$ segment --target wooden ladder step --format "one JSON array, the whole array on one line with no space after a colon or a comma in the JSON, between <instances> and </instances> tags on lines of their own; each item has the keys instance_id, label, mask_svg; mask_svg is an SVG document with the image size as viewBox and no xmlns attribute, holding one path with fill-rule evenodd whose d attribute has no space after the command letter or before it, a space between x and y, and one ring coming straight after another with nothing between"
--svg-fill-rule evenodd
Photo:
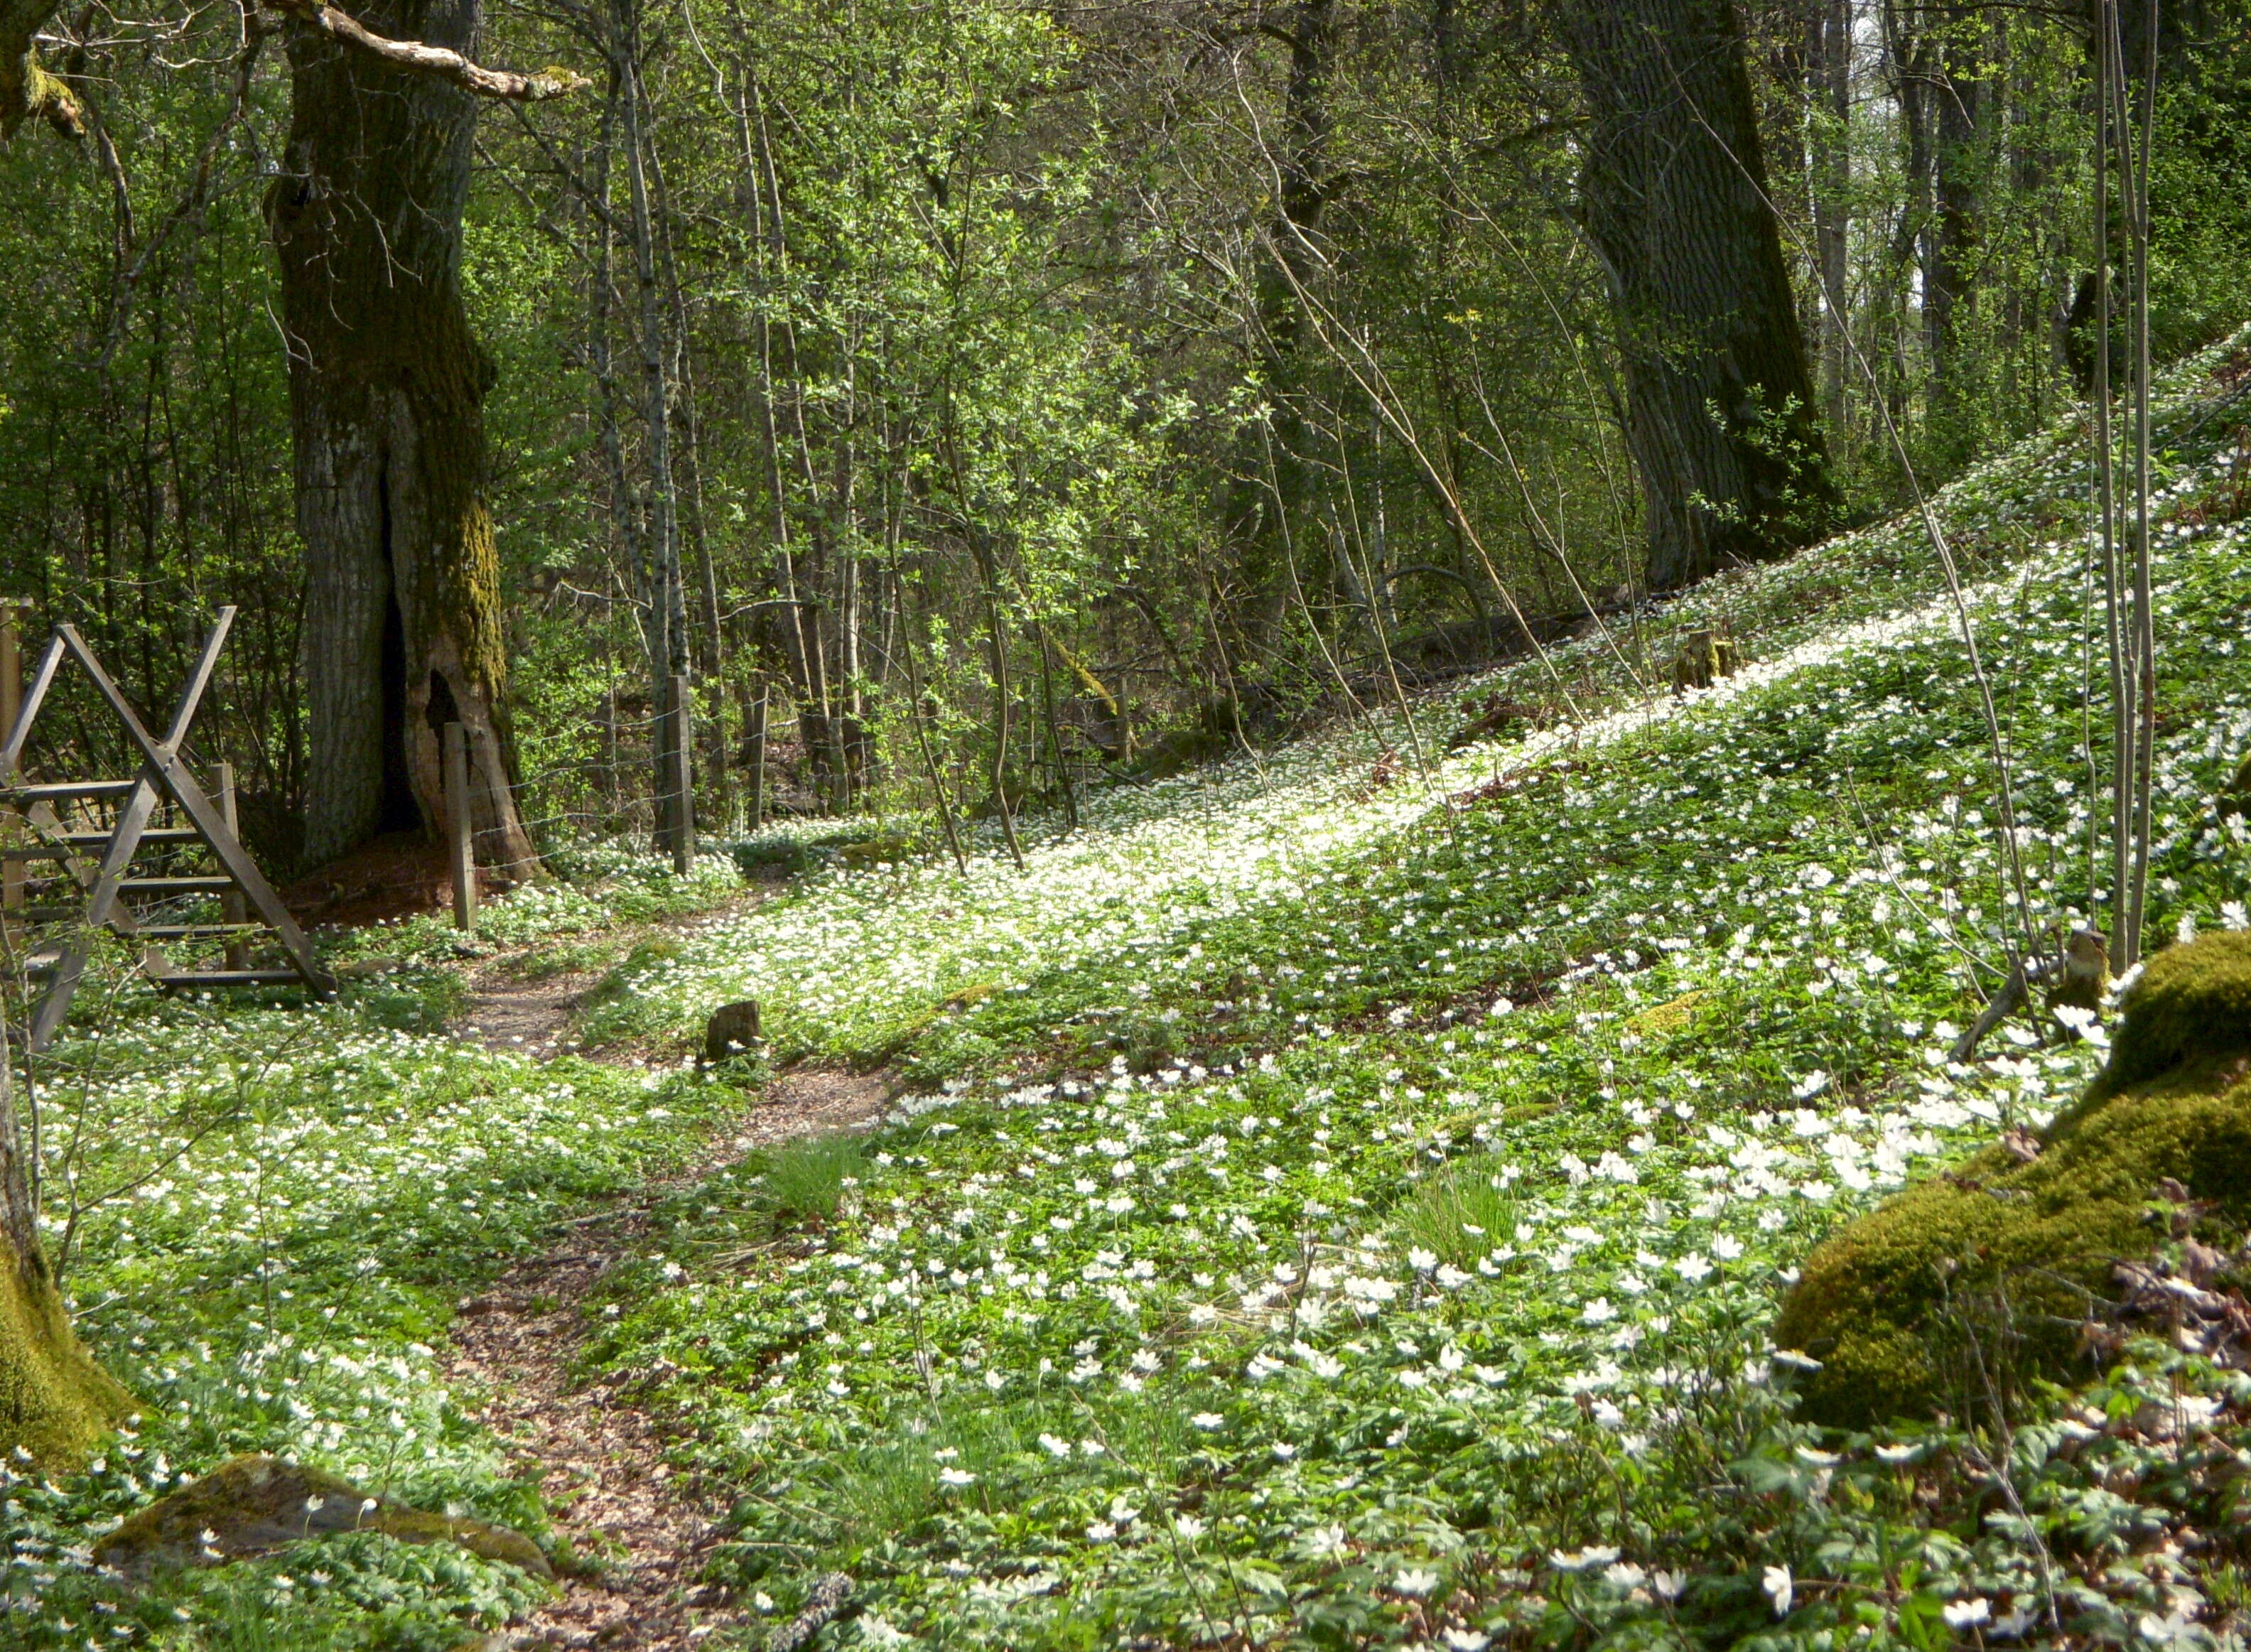
<instances>
[{"instance_id":1,"label":"wooden ladder step","mask_svg":"<svg viewBox=\"0 0 2251 1652\"><path fill-rule=\"evenodd\" d=\"M177 971L155 978L156 985L168 990L288 984L304 984L304 978L295 969L252 969L200 971Z\"/></svg>"},{"instance_id":2,"label":"wooden ladder step","mask_svg":"<svg viewBox=\"0 0 2251 1652\"><path fill-rule=\"evenodd\" d=\"M226 874L133 877L120 879L118 887L121 894L149 895L221 893L239 888L235 879Z\"/></svg>"},{"instance_id":3,"label":"wooden ladder step","mask_svg":"<svg viewBox=\"0 0 2251 1652\"><path fill-rule=\"evenodd\" d=\"M91 779L79 781L16 785L0 788L0 801L18 803L81 797L121 797L129 794L138 784L137 780Z\"/></svg>"},{"instance_id":4,"label":"wooden ladder step","mask_svg":"<svg viewBox=\"0 0 2251 1652\"><path fill-rule=\"evenodd\" d=\"M258 923L242 922L235 923L215 922L201 923L138 923L132 933L134 939L154 941L234 937L267 932L266 925Z\"/></svg>"},{"instance_id":5,"label":"wooden ladder step","mask_svg":"<svg viewBox=\"0 0 2251 1652\"><path fill-rule=\"evenodd\" d=\"M31 860L57 858L90 849L101 849L111 840L112 833L100 830L58 833L48 840L0 847L0 860ZM141 833L142 845L200 841L200 834L192 828L149 828Z\"/></svg>"}]
</instances>

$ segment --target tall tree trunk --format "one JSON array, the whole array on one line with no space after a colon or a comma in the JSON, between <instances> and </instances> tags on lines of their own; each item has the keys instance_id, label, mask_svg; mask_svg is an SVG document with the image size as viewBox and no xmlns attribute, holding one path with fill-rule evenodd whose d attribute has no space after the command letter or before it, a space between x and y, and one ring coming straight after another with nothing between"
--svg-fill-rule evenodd
<instances>
[{"instance_id":1,"label":"tall tree trunk","mask_svg":"<svg viewBox=\"0 0 2251 1652\"><path fill-rule=\"evenodd\" d=\"M1908 422L1908 389L1915 377L1910 367L1910 288L1929 218L1930 122L1927 87L1934 74L1929 40L1915 32L1915 10L1895 0L1883 0L1881 17L1884 73L1898 110L1900 157L1904 188L1886 271L1881 311L1887 333L1884 394L1892 422L1904 432Z\"/></svg>"},{"instance_id":2,"label":"tall tree trunk","mask_svg":"<svg viewBox=\"0 0 2251 1652\"><path fill-rule=\"evenodd\" d=\"M690 708L674 702L674 684L692 672L686 598L679 547L678 501L671 454L671 405L655 237L648 182L649 122L640 61L640 8L637 0L618 0L613 10L612 51L621 88L631 234L639 298L639 334L649 499L648 530L650 663L659 726L672 740L680 738L677 721ZM659 848L675 848L689 820L672 752L661 739L653 749Z\"/></svg>"},{"instance_id":3,"label":"tall tree trunk","mask_svg":"<svg viewBox=\"0 0 2251 1652\"><path fill-rule=\"evenodd\" d=\"M1742 38L1730 0L1571 0L1564 11L1565 38L1590 114L1580 189L1584 229L1607 270L1626 375L1629 440L1643 478L1651 589L1680 586L1735 563L1768 559L1819 536L1836 501L1762 156Z\"/></svg>"},{"instance_id":4,"label":"tall tree trunk","mask_svg":"<svg viewBox=\"0 0 2251 1652\"><path fill-rule=\"evenodd\" d=\"M474 99L439 78L395 68L295 21L287 25L293 98L288 147L267 204L279 261L287 331L298 522L308 572L304 638L311 743L304 858L326 860L382 829L446 824L440 737L446 722L461 722L471 742L471 820L481 861L525 872L537 864L509 786L514 761L504 701L507 664L497 555L484 495L487 464L481 404L495 370L468 329L459 280ZM379 0L358 17L371 31L472 52L480 22L476 0Z\"/></svg>"},{"instance_id":5,"label":"tall tree trunk","mask_svg":"<svg viewBox=\"0 0 2251 1652\"><path fill-rule=\"evenodd\" d=\"M1264 160L1279 179L1275 211L1254 252L1254 354L1272 411L1271 462L1261 432L1251 431L1230 503L1234 534L1245 545L1244 569L1251 588L1246 638L1256 649L1279 620L1287 597L1288 534L1311 494L1315 472L1304 403L1302 289L1313 284L1319 260L1313 248L1334 183L1328 153L1330 82L1336 47L1337 0L1293 0L1285 34L1289 52L1280 149Z\"/></svg>"},{"instance_id":6,"label":"tall tree trunk","mask_svg":"<svg viewBox=\"0 0 2251 1652\"><path fill-rule=\"evenodd\" d=\"M132 1408L131 1396L98 1367L76 1339L38 1234L29 1162L14 1103L11 1064L0 1046L0 1457L23 1448L43 1471L75 1467L92 1446Z\"/></svg>"},{"instance_id":7,"label":"tall tree trunk","mask_svg":"<svg viewBox=\"0 0 2251 1652\"><path fill-rule=\"evenodd\" d=\"M1976 266L1979 259L1991 83L1983 6L1953 6L1925 21L1931 30L1936 80L1930 89L1935 118L1931 186L1933 211L1924 282L1924 321L1932 371L1930 434L1953 449L1964 452L1974 446L1974 432L1961 427L1971 404L1964 377L1975 369L1964 338L1976 307Z\"/></svg>"},{"instance_id":8,"label":"tall tree trunk","mask_svg":"<svg viewBox=\"0 0 2251 1652\"><path fill-rule=\"evenodd\" d=\"M1852 304L1847 288L1851 177L1851 107L1853 0L1811 0L1809 10L1811 65L1811 177L1812 214L1819 279L1823 293L1819 327L1821 394L1831 443L1845 441Z\"/></svg>"}]
</instances>

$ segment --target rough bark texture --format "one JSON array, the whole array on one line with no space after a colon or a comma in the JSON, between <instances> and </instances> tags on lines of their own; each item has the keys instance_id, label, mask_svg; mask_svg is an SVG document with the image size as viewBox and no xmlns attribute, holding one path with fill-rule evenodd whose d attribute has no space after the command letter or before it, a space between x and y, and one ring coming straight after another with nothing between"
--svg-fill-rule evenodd
<instances>
[{"instance_id":1,"label":"rough bark texture","mask_svg":"<svg viewBox=\"0 0 2251 1652\"><path fill-rule=\"evenodd\" d=\"M7 1061L0 1057L0 1457L22 1447L45 1471L73 1467L131 1406L131 1397L96 1365L74 1337L39 1240Z\"/></svg>"},{"instance_id":2,"label":"rough bark texture","mask_svg":"<svg viewBox=\"0 0 2251 1652\"><path fill-rule=\"evenodd\" d=\"M1581 184L1584 229L1607 270L1625 368L1629 441L1643 479L1652 589L1680 586L1732 563L1768 559L1819 536L1833 508L1834 494L1763 166L1741 31L1729 0L1570 0L1562 11L1564 35L1590 114Z\"/></svg>"},{"instance_id":3,"label":"rough bark texture","mask_svg":"<svg viewBox=\"0 0 2251 1652\"><path fill-rule=\"evenodd\" d=\"M1821 391L1830 439L1841 439L1850 371L1848 264L1851 176L1852 57L1854 10L1849 0L1812 0L1807 11L1813 111L1811 154L1812 218L1824 301L1820 306Z\"/></svg>"},{"instance_id":4,"label":"rough bark texture","mask_svg":"<svg viewBox=\"0 0 2251 1652\"><path fill-rule=\"evenodd\" d=\"M1993 98L1983 6L1951 6L1926 15L1923 24L1932 31L1934 146L1932 156L1932 216L1924 282L1923 315L1932 367L1931 418L1963 447L1970 433L1950 429L1968 397L1964 377L1972 370L1965 337L1977 305L1977 278L1984 210L1980 193L1989 162L1984 153Z\"/></svg>"},{"instance_id":5,"label":"rough bark texture","mask_svg":"<svg viewBox=\"0 0 2251 1652\"><path fill-rule=\"evenodd\" d=\"M480 861L523 869L535 861L509 790L511 755L503 702L506 662L497 559L484 496L486 452L480 404L494 368L468 330L460 287L461 229L475 99L446 79L393 66L300 22L288 28L294 109L284 169L268 199L288 325L298 522L308 556L306 640L312 774L303 856L317 862L387 827L446 825L440 736L446 721L462 722L471 741L471 815ZM381 0L361 15L367 29L474 55L479 21L477 0Z\"/></svg>"}]
</instances>

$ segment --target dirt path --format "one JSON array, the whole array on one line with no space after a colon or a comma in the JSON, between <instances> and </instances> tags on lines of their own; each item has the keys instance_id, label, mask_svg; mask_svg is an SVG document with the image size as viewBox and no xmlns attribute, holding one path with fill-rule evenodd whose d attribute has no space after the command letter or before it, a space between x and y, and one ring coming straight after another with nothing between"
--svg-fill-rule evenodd
<instances>
[{"instance_id":1,"label":"dirt path","mask_svg":"<svg viewBox=\"0 0 2251 1652\"><path fill-rule=\"evenodd\" d=\"M751 1150L791 1137L860 1127L879 1116L894 1090L887 1077L809 1069L779 1075L757 1105L694 1166L575 1231L553 1250L516 1265L488 1291L461 1304L446 1366L456 1392L485 1397L475 1413L508 1447L519 1470L536 1475L578 1553L607 1563L595 1577L564 1579L557 1599L494 1644L523 1649L603 1648L638 1652L689 1652L738 1616L717 1591L696 1586L702 1558L718 1537L722 1503L675 1479L662 1458L667 1441L661 1425L603 1384L575 1386L571 1369L586 1336L580 1304L613 1263L629 1254L646 1227L647 1194L703 1179Z\"/></svg>"},{"instance_id":2,"label":"dirt path","mask_svg":"<svg viewBox=\"0 0 2251 1652\"><path fill-rule=\"evenodd\" d=\"M468 978L472 997L456 1030L495 1049L511 1049L542 1057L578 1049L571 1026L587 994L605 979L607 967L584 969L528 980L510 972L511 964L521 964L525 948L490 957ZM764 888L752 888L704 909L647 923L627 925L606 932L616 959L626 957L634 945L648 937L690 930L726 920L754 908L766 897ZM613 1050L593 1053L595 1059L625 1062L632 1052Z\"/></svg>"},{"instance_id":3,"label":"dirt path","mask_svg":"<svg viewBox=\"0 0 2251 1652\"><path fill-rule=\"evenodd\" d=\"M472 981L473 994L463 1019L463 1033L494 1048L512 1048L534 1055L551 1055L569 1046L568 1029L584 995L601 978L596 971L562 974L538 981L514 981L490 972Z\"/></svg>"}]
</instances>

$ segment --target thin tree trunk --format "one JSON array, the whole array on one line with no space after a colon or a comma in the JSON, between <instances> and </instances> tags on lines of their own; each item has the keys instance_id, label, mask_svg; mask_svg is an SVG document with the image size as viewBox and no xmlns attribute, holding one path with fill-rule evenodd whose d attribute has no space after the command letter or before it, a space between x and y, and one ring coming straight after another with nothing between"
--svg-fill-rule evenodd
<instances>
[{"instance_id":1,"label":"thin tree trunk","mask_svg":"<svg viewBox=\"0 0 2251 1652\"><path fill-rule=\"evenodd\" d=\"M1334 183L1327 149L1331 122L1329 93L1336 48L1337 0L1294 0L1286 36L1289 53L1280 153L1266 158L1277 183L1275 211L1253 251L1253 352L1271 411L1271 476L1262 436L1253 432L1238 465L1230 510L1233 534L1243 544L1243 569L1250 588L1248 612L1241 619L1249 646L1258 649L1282 615L1288 592L1285 518L1302 509L1316 477L1303 408L1303 308L1299 294L1315 279L1319 259L1314 245Z\"/></svg>"},{"instance_id":2,"label":"thin tree trunk","mask_svg":"<svg viewBox=\"0 0 2251 1652\"><path fill-rule=\"evenodd\" d=\"M660 729L675 729L687 708L675 703L674 683L691 672L686 598L679 552L677 495L671 459L671 421L661 303L648 176L648 124L640 66L639 0L619 0L613 10L613 48L622 85L624 128L635 273L639 292L639 331L649 490L650 660L653 695ZM655 793L659 801L659 848L673 849L684 832L687 813L680 790L682 782L661 740L655 753Z\"/></svg>"},{"instance_id":3,"label":"thin tree trunk","mask_svg":"<svg viewBox=\"0 0 2251 1652\"><path fill-rule=\"evenodd\" d=\"M1929 20L1936 79L1930 90L1936 113L1932 159L1930 255L1925 271L1923 311L1931 367L1931 434L1955 451L1968 451L1975 438L1964 424L1974 409L1966 378L1975 367L1966 334L1977 304L1976 278L1983 235L1988 114L1993 91L1986 63L1985 21L1983 6L1952 6Z\"/></svg>"},{"instance_id":4,"label":"thin tree trunk","mask_svg":"<svg viewBox=\"0 0 2251 1652\"><path fill-rule=\"evenodd\" d=\"M2135 958L2127 894L2132 879L2133 844L2131 799L2135 740L2138 727L2133 707L2137 680L2131 669L2123 574L2118 553L2115 444L2111 385L2110 175L2114 133L2113 52L2116 24L2110 0L2096 0L2096 116L2094 163L2095 257L2093 298L2095 322L2091 378L2109 686L2113 715L2111 956L2118 969L2130 968Z\"/></svg>"},{"instance_id":5,"label":"thin tree trunk","mask_svg":"<svg viewBox=\"0 0 2251 1652\"><path fill-rule=\"evenodd\" d=\"M1814 90L1811 152L1812 217L1822 294L1820 336L1821 392L1832 449L1845 441L1851 298L1847 287L1851 176L1851 107L1853 0L1811 0L1811 14L1817 37L1812 51Z\"/></svg>"}]
</instances>

